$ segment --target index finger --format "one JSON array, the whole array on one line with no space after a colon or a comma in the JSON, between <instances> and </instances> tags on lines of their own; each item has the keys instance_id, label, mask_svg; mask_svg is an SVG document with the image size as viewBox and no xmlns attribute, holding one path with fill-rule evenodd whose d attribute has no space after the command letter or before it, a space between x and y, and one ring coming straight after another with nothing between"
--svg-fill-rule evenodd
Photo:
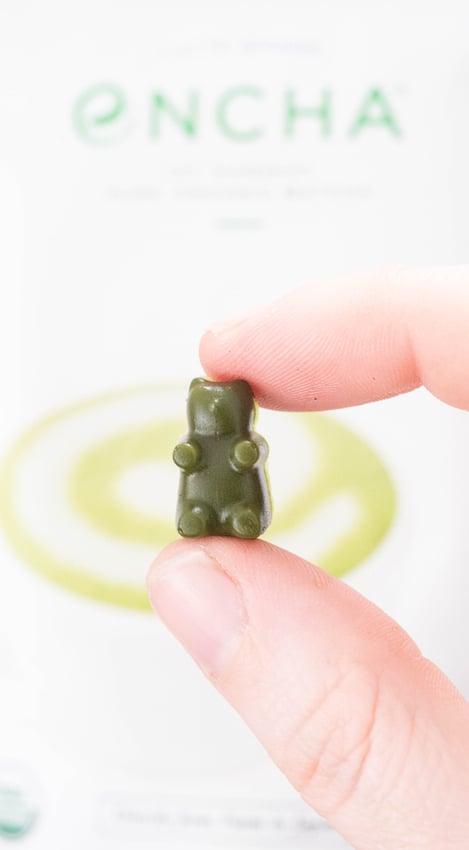
<instances>
[{"instance_id":1,"label":"index finger","mask_svg":"<svg viewBox=\"0 0 469 850\"><path fill-rule=\"evenodd\" d=\"M358 274L343 276L302 287L239 320L214 326L204 334L200 347L200 357L207 374L218 380L243 378L249 382L258 401L264 407L289 410L315 410L334 409L374 401L409 391L423 385L438 398L459 408L469 409L469 266L453 266L427 269L393 266Z\"/></svg>"}]
</instances>

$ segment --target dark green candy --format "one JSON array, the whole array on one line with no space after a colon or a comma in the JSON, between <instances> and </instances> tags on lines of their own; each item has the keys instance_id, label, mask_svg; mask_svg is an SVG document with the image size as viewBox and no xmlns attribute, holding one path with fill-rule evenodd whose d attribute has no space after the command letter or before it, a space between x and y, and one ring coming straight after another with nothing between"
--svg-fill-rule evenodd
<instances>
[{"instance_id":1,"label":"dark green candy","mask_svg":"<svg viewBox=\"0 0 469 850\"><path fill-rule=\"evenodd\" d=\"M184 537L196 537L220 535L248 538L256 538L265 531L271 521L271 502L265 466L268 450L267 442L252 429L255 416L255 404L249 384L242 380L218 382L196 377L190 384L187 411L189 429L187 434L176 446L173 452L173 460L181 469L176 518L178 533Z\"/></svg>"}]
</instances>

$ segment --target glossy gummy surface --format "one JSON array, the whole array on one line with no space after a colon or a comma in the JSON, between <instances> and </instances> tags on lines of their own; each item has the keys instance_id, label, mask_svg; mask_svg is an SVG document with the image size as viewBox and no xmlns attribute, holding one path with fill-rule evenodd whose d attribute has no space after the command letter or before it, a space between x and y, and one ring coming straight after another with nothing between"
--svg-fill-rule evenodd
<instances>
[{"instance_id":1,"label":"glossy gummy surface","mask_svg":"<svg viewBox=\"0 0 469 850\"><path fill-rule=\"evenodd\" d=\"M266 441L254 431L255 405L251 389L246 381L215 382L204 378L195 378L191 383L187 402L188 432L174 448L173 459L181 471L176 516L177 530L182 537L198 537L218 535L256 538L266 530L271 521L272 514L270 493L265 465L268 449Z\"/></svg>"}]
</instances>

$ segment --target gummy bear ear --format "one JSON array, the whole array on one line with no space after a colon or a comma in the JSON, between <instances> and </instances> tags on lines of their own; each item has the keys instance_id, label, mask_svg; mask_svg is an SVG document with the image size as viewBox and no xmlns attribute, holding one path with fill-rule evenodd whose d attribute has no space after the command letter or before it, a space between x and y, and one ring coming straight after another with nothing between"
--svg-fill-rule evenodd
<instances>
[{"instance_id":1,"label":"gummy bear ear","mask_svg":"<svg viewBox=\"0 0 469 850\"><path fill-rule=\"evenodd\" d=\"M196 386L204 385L206 383L206 379L203 377L195 377L191 382L189 390L193 390Z\"/></svg>"}]
</instances>

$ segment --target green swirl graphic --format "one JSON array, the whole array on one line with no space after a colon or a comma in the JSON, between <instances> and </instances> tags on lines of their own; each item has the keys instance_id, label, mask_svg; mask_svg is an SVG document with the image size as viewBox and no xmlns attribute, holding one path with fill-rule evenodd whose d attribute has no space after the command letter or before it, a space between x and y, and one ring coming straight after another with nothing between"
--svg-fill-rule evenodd
<instances>
[{"instance_id":1,"label":"green swirl graphic","mask_svg":"<svg viewBox=\"0 0 469 850\"><path fill-rule=\"evenodd\" d=\"M317 463L312 472L285 506L274 513L274 522L265 537L271 540L287 532L290 536L332 499L338 496L346 496L353 500L355 516L352 526L335 538L324 555L315 563L336 576L341 576L362 562L381 542L391 526L396 508L395 489L385 464L372 448L352 430L327 414L280 414L294 420L314 446ZM174 525L167 518L137 510L123 500L118 491L118 483L124 472L136 464L170 461L172 447L186 427L183 419L168 419L164 413L154 420L120 429L116 426L115 433L86 446L64 472L66 476L65 496L70 510L101 535L114 540L160 548L176 537ZM29 530L17 511L14 498L20 466L40 439L58 425L79 415L127 400L137 399L141 393L155 392L155 396L174 387L161 386L143 387L110 393L66 408L35 424L20 437L7 454L0 475L0 515L8 540L23 560L44 577L76 593L105 602L147 611L149 607L144 587L104 578L76 563L56 556Z\"/></svg>"}]
</instances>

